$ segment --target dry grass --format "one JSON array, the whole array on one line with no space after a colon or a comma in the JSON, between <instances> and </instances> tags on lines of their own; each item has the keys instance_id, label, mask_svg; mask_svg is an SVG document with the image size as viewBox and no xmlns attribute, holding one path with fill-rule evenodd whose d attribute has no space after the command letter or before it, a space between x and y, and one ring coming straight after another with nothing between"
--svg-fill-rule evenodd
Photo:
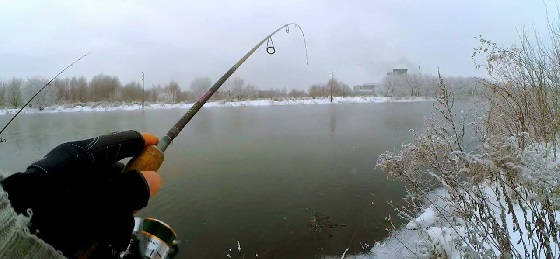
<instances>
[{"instance_id":1,"label":"dry grass","mask_svg":"<svg viewBox=\"0 0 560 259\"><path fill-rule=\"evenodd\" d=\"M400 180L407 185L409 207L398 208L402 216L412 220L417 210L428 204L434 208L441 219L440 225L451 229L455 235L455 248L466 256L533 258L555 258L559 257L560 239L558 212L560 205L560 164L557 160L558 134L560 130L560 35L559 30L552 28L550 45L545 45L537 38L532 42L525 36L521 37L521 47L502 48L487 40L480 39L481 47L475 50L475 57L481 58L490 78L484 81L481 96L487 105L480 110L483 114L475 123L475 130L479 145L472 150L465 150L465 118L454 113L454 96L440 75L434 114L428 121L425 131L417 135L412 143L405 145L397 153L387 152L378 158L378 167L391 176ZM427 198L427 193L436 188L444 188L448 195L440 198L446 202L436 203ZM433 256L442 251L433 250Z\"/></svg>"}]
</instances>

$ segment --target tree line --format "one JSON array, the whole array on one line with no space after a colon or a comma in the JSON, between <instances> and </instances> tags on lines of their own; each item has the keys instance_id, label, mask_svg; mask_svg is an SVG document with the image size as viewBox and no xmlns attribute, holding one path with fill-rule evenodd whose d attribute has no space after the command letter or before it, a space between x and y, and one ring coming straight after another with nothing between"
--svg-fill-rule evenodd
<instances>
[{"instance_id":1,"label":"tree line","mask_svg":"<svg viewBox=\"0 0 560 259\"><path fill-rule=\"evenodd\" d=\"M176 82L172 81L166 84L160 84L154 85L144 90L139 82L122 83L117 76L99 74L88 80L84 77L63 78L54 80L29 106L40 109L51 105L80 104L103 102L114 102L139 103L144 101L148 103L169 103L194 102L212 85L212 81L205 77L196 78L191 82L189 87L182 87ZM436 77L422 74L406 74L402 75L387 75L382 82L369 92L355 91L349 85L334 78L324 83L313 84L306 90L293 89L289 91L285 88L281 89L261 89L239 77L229 79L212 98L212 100L231 100L303 98L318 98L332 95L345 97L349 96L366 95L389 96L394 97L419 96L430 97L434 96L438 81ZM45 78L34 77L26 79L15 78L8 80L0 81L0 108L18 108L48 82ZM478 79L471 77L446 78L451 88L455 89L459 95L474 95Z\"/></svg>"},{"instance_id":2,"label":"tree line","mask_svg":"<svg viewBox=\"0 0 560 259\"><path fill-rule=\"evenodd\" d=\"M405 96L418 97L434 97L437 93L439 82L438 76L416 73L400 75L398 74L389 74L385 76L381 83L378 94L384 96L392 96L401 97ZM482 79L475 77L445 77L446 85L458 96L472 96L477 95L477 91L479 91L482 81Z\"/></svg>"}]
</instances>

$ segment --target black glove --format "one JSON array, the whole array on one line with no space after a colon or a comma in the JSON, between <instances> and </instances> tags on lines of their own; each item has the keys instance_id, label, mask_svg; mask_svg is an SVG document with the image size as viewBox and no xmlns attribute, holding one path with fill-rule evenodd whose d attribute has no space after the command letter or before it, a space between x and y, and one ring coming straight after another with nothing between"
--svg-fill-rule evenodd
<instances>
[{"instance_id":1,"label":"black glove","mask_svg":"<svg viewBox=\"0 0 560 259\"><path fill-rule=\"evenodd\" d=\"M138 171L122 172L124 166L118 161L126 157L138 155L144 147L144 141L140 133L133 131L125 131L90 139L61 144L48 153L44 158L30 165L24 173L16 173L4 179L1 183L8 194L12 206L17 213L31 216L30 231L62 252L66 257L77 257L85 253L99 257L113 257L125 249L129 242L134 225L133 212L146 206L149 198L149 188L142 174Z\"/></svg>"}]
</instances>

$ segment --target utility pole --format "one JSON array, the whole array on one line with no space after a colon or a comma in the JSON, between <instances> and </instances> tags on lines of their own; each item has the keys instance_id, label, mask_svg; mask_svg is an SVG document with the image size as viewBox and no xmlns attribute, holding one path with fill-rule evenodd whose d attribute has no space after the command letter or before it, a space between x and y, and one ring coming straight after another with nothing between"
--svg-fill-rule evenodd
<instances>
[{"instance_id":1,"label":"utility pole","mask_svg":"<svg viewBox=\"0 0 560 259\"><path fill-rule=\"evenodd\" d=\"M335 73L331 72L330 88L330 101L332 104L333 100L333 94L334 78L334 74Z\"/></svg>"},{"instance_id":2,"label":"utility pole","mask_svg":"<svg viewBox=\"0 0 560 259\"><path fill-rule=\"evenodd\" d=\"M144 80L144 72L142 72L142 86L143 90L142 105L142 109L144 109L145 95Z\"/></svg>"}]
</instances>

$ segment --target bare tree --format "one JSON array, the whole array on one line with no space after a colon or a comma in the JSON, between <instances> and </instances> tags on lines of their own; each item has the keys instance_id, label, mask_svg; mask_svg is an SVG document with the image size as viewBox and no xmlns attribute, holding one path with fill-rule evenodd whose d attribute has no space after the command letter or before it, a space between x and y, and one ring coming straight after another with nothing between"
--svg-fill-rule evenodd
<instances>
[{"instance_id":1,"label":"bare tree","mask_svg":"<svg viewBox=\"0 0 560 259\"><path fill-rule=\"evenodd\" d=\"M77 78L76 77L72 77L69 84L70 84L70 92L71 98L73 102L86 102L88 99L88 86L87 81L85 77L81 77Z\"/></svg>"},{"instance_id":2,"label":"bare tree","mask_svg":"<svg viewBox=\"0 0 560 259\"><path fill-rule=\"evenodd\" d=\"M321 97L327 96L326 95L325 88L319 84L315 84L311 86L310 85L309 92L309 96L314 98Z\"/></svg>"},{"instance_id":3,"label":"bare tree","mask_svg":"<svg viewBox=\"0 0 560 259\"><path fill-rule=\"evenodd\" d=\"M158 86L152 86L152 88L148 90L145 91L146 100L147 100L150 102L156 102L159 100L159 96L161 91L161 89L157 89L160 87Z\"/></svg>"},{"instance_id":4,"label":"bare tree","mask_svg":"<svg viewBox=\"0 0 560 259\"><path fill-rule=\"evenodd\" d=\"M8 105L14 108L17 108L23 104L22 101L22 96L21 92L22 80L20 79L12 79L8 84L7 97Z\"/></svg>"},{"instance_id":5,"label":"bare tree","mask_svg":"<svg viewBox=\"0 0 560 259\"><path fill-rule=\"evenodd\" d=\"M288 94L289 97L296 98L306 97L307 95L307 94L304 90L300 90L292 89Z\"/></svg>"},{"instance_id":6,"label":"bare tree","mask_svg":"<svg viewBox=\"0 0 560 259\"><path fill-rule=\"evenodd\" d=\"M63 103L71 100L69 79L56 78L58 79L54 80L50 86L49 92L50 91L54 92L55 100L56 103Z\"/></svg>"},{"instance_id":7,"label":"bare tree","mask_svg":"<svg viewBox=\"0 0 560 259\"><path fill-rule=\"evenodd\" d=\"M116 99L117 90L121 87L120 80L116 77L107 76L102 74L100 74L93 77L90 82L90 87L92 95L94 101L99 101L103 100L108 101L112 101Z\"/></svg>"},{"instance_id":8,"label":"bare tree","mask_svg":"<svg viewBox=\"0 0 560 259\"><path fill-rule=\"evenodd\" d=\"M171 81L166 88L169 94L172 103L176 103L181 91L179 85L175 82Z\"/></svg>"},{"instance_id":9,"label":"bare tree","mask_svg":"<svg viewBox=\"0 0 560 259\"><path fill-rule=\"evenodd\" d=\"M406 75L404 76L404 80L406 84L410 90L410 96L419 96L420 92L420 88L422 87L423 76L421 74L415 73L414 74Z\"/></svg>"},{"instance_id":10,"label":"bare tree","mask_svg":"<svg viewBox=\"0 0 560 259\"><path fill-rule=\"evenodd\" d=\"M7 88L7 84L5 82L1 81L0 82L0 107L5 107L7 104L5 97L6 96Z\"/></svg>"},{"instance_id":11,"label":"bare tree","mask_svg":"<svg viewBox=\"0 0 560 259\"><path fill-rule=\"evenodd\" d=\"M245 84L245 81L241 78L237 77L231 78L233 79L228 80L228 86L227 88L231 91L231 95L236 99L242 99L243 97L243 88Z\"/></svg>"},{"instance_id":12,"label":"bare tree","mask_svg":"<svg viewBox=\"0 0 560 259\"><path fill-rule=\"evenodd\" d=\"M212 83L210 79L206 77L202 77L198 78L195 78L191 83L190 88L192 92L195 96L199 96L201 95L210 88Z\"/></svg>"},{"instance_id":13,"label":"bare tree","mask_svg":"<svg viewBox=\"0 0 560 259\"><path fill-rule=\"evenodd\" d=\"M331 79L325 84L315 84L309 87L308 93L310 97L316 98L319 97L325 97L330 96L331 92L331 86L332 90L333 96L351 96L354 94L352 89L346 84L342 82L335 79Z\"/></svg>"},{"instance_id":14,"label":"bare tree","mask_svg":"<svg viewBox=\"0 0 560 259\"><path fill-rule=\"evenodd\" d=\"M32 78L28 78L22 86L22 95L23 99L28 99L32 97L38 90L48 82L44 79L39 77L34 77ZM49 90L52 89L48 89L42 92L30 103L31 107L37 108L41 110L47 106L55 103L55 92Z\"/></svg>"},{"instance_id":15,"label":"bare tree","mask_svg":"<svg viewBox=\"0 0 560 259\"><path fill-rule=\"evenodd\" d=\"M121 98L123 101L132 102L141 101L142 99L143 91L141 85L138 83L132 82L123 86L120 92Z\"/></svg>"},{"instance_id":16,"label":"bare tree","mask_svg":"<svg viewBox=\"0 0 560 259\"><path fill-rule=\"evenodd\" d=\"M385 76L382 83L382 94L387 97L393 96L395 92L396 85L397 85L395 81L392 77L388 76Z\"/></svg>"}]
</instances>

